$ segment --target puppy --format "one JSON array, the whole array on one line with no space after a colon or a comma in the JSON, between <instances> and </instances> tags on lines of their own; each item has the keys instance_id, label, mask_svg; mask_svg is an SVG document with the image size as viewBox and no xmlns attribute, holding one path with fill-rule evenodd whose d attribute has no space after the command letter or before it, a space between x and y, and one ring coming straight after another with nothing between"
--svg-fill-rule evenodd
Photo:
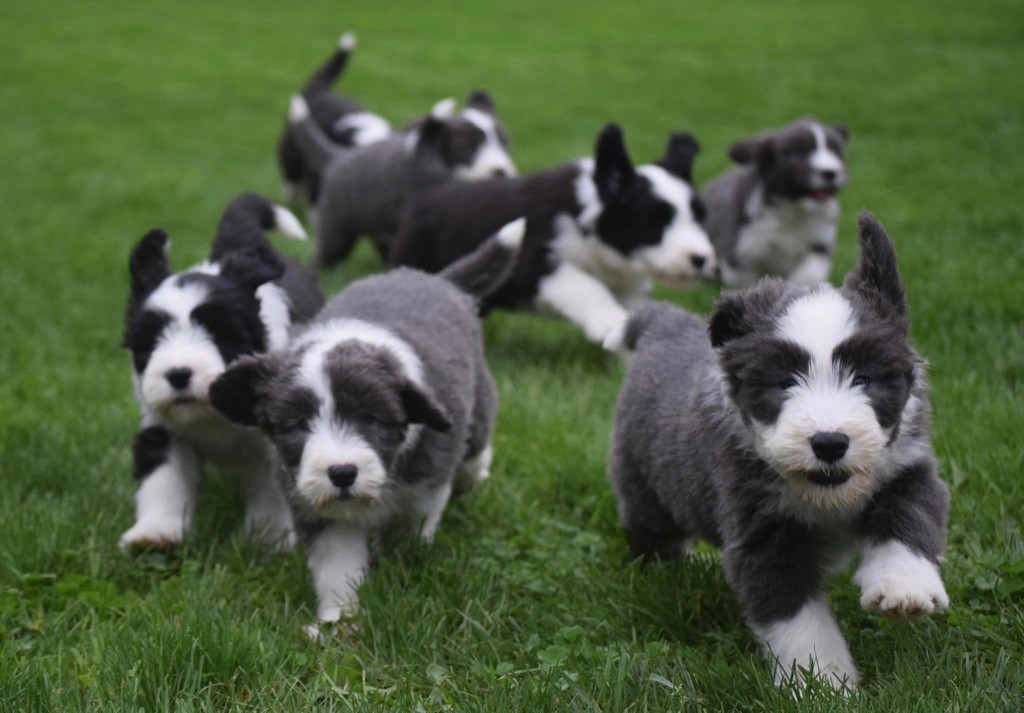
<instances>
[{"instance_id":1,"label":"puppy","mask_svg":"<svg viewBox=\"0 0 1024 713\"><path fill-rule=\"evenodd\" d=\"M135 523L119 540L123 548L165 548L180 544L189 528L205 462L239 475L246 499L245 532L285 547L293 543L292 522L285 502L274 482L270 444L257 430L232 424L215 412L209 402L209 386L236 358L283 347L291 324L310 319L324 303L311 272L293 261L281 260L263 232L273 227L289 237L305 239L301 226L290 212L253 193L236 196L223 213L208 261L177 274L170 273L167 257L169 238L161 229L148 232L132 250L129 262L131 289L127 306L124 344L132 353L134 389L141 413L141 427L134 441L134 475L138 482Z\"/></svg>"},{"instance_id":2,"label":"puppy","mask_svg":"<svg viewBox=\"0 0 1024 713\"><path fill-rule=\"evenodd\" d=\"M334 93L331 88L344 71L350 56L356 45L356 35L348 31L340 37L336 51L308 79L301 93L308 105L311 116L329 140L341 147L359 147L387 138L391 133L391 126L384 118L367 111L356 99ZM305 161L292 133L291 125L287 121L277 146L277 155L283 181L283 192L287 201L315 204L319 183L319 174Z\"/></svg>"},{"instance_id":3,"label":"puppy","mask_svg":"<svg viewBox=\"0 0 1024 713\"><path fill-rule=\"evenodd\" d=\"M620 518L637 555L674 558L693 537L721 546L726 577L741 604L747 620L775 665L775 682L784 683L802 666L836 687L856 685L860 676L828 606L823 586L825 571L843 568L856 550L861 560L854 579L866 610L902 617L941 611L949 605L939 571L950 500L931 448L926 364L908 343L909 316L891 242L871 214L860 219L861 259L840 290L825 284L802 288L771 277L745 292L728 295L718 303L709 323L665 303L644 306L610 339L634 352L619 400L611 448L610 475L618 496Z\"/></svg>"},{"instance_id":4,"label":"puppy","mask_svg":"<svg viewBox=\"0 0 1024 713\"><path fill-rule=\"evenodd\" d=\"M323 177L316 205L317 225L317 250L314 263L318 268L327 268L345 259L361 235L369 235L384 258L396 228L407 196L414 190L431 185L453 174L469 180L495 176L514 176L517 170L507 152L508 136L496 115L493 101L487 93L478 91L469 96L466 110L455 116L455 102L451 98L438 103L427 117L389 138L364 147L346 150L335 146L321 130L302 97L293 98L290 114L292 130L306 162Z\"/></svg>"},{"instance_id":5,"label":"puppy","mask_svg":"<svg viewBox=\"0 0 1024 713\"><path fill-rule=\"evenodd\" d=\"M519 215L527 215L527 233L513 277L485 302L485 307L529 308L556 313L580 327L589 339L598 342L626 317L626 306L649 291L651 278L678 287L715 276L716 269L713 248L700 224L704 208L692 184L692 164L700 147L690 134L673 135L662 159L655 164L633 167L619 126L609 124L597 138L595 156L517 179L468 182L454 178L411 195L391 253L391 263L435 272L474 249L499 226Z\"/></svg>"},{"instance_id":6,"label":"puppy","mask_svg":"<svg viewBox=\"0 0 1024 713\"><path fill-rule=\"evenodd\" d=\"M331 622L358 610L357 589L369 564L374 544L396 533L409 532L430 543L452 492L463 492L488 477L492 451L490 444L498 397L484 357L482 333L474 297L495 288L510 272L523 231L523 220L505 227L494 239L438 277L407 269L359 280L332 299L312 323L296 335L286 351L240 360L216 380L211 389L211 402L226 417L245 426L258 426L275 442L283 468L281 477L302 542L306 545L321 621Z\"/></svg>"},{"instance_id":7,"label":"puppy","mask_svg":"<svg viewBox=\"0 0 1024 713\"><path fill-rule=\"evenodd\" d=\"M707 209L707 231L716 249L724 285L737 288L749 287L762 276L773 275L801 285L815 285L828 280L840 211L837 194L846 184L848 178L843 156L849 133L844 125L827 126L807 117L775 131L767 132L754 139L738 141L732 145L729 155L739 165L712 181L703 193Z\"/></svg>"}]
</instances>

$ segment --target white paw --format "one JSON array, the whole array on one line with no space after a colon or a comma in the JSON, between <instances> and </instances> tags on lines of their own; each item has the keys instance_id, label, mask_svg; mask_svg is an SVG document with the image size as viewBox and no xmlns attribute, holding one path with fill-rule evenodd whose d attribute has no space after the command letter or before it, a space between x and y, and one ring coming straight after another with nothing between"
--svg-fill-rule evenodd
<instances>
[{"instance_id":1,"label":"white paw","mask_svg":"<svg viewBox=\"0 0 1024 713\"><path fill-rule=\"evenodd\" d=\"M171 549L181 545L184 539L185 523L181 517L149 517L136 523L120 537L119 547L124 551L143 549L158 550Z\"/></svg>"},{"instance_id":2,"label":"white paw","mask_svg":"<svg viewBox=\"0 0 1024 713\"><path fill-rule=\"evenodd\" d=\"M936 565L927 559L913 553L902 544L893 542L883 545L866 548L863 562L854 577L854 581L862 590L861 605L865 610L903 619L926 615L945 610L950 603Z\"/></svg>"},{"instance_id":3,"label":"white paw","mask_svg":"<svg viewBox=\"0 0 1024 713\"><path fill-rule=\"evenodd\" d=\"M490 444L476 456L463 462L458 468L453 485L453 495L462 495L472 491L489 478L491 474L490 468L493 458L493 448Z\"/></svg>"},{"instance_id":4,"label":"white paw","mask_svg":"<svg viewBox=\"0 0 1024 713\"><path fill-rule=\"evenodd\" d=\"M614 353L624 355L628 353L625 342L628 319L626 319L608 331L602 341L602 345L605 350Z\"/></svg>"}]
</instances>

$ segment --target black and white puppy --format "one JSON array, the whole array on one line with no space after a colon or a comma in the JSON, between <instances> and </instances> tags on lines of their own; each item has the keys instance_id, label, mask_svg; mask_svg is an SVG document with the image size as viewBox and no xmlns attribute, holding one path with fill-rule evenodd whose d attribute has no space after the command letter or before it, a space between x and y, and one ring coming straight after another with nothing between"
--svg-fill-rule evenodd
<instances>
[{"instance_id":1,"label":"black and white puppy","mask_svg":"<svg viewBox=\"0 0 1024 713\"><path fill-rule=\"evenodd\" d=\"M180 544L189 528L204 466L207 462L239 476L246 498L245 531L285 547L293 543L292 522L285 502L274 481L271 446L258 430L234 425L219 415L209 404L209 386L235 359L285 346L291 325L310 319L323 304L313 273L294 261L283 260L273 249L263 231L273 228L292 238L306 238L293 214L249 192L233 199L222 216L208 261L176 274L170 272L167 255L170 240L165 232L153 229L132 250L129 262L131 289L127 307L124 345L132 352L134 389L141 412L141 426L134 443L134 475L138 482L135 524L120 538L122 548L163 548Z\"/></svg>"},{"instance_id":2,"label":"black and white puppy","mask_svg":"<svg viewBox=\"0 0 1024 713\"><path fill-rule=\"evenodd\" d=\"M492 241L438 277L412 270L400 270L359 280L334 297L309 326L297 333L285 351L240 360L215 381L210 391L213 405L235 423L261 428L275 442L283 468L281 476L301 540L306 544L321 620L329 622L354 613L358 607L357 589L381 540L396 533L410 533L428 542L433 538L450 495L467 490L488 477L492 451L490 444L498 397L484 357L482 331L473 294L486 294L508 277L523 233L523 220L504 228Z\"/></svg>"},{"instance_id":3,"label":"black and white puppy","mask_svg":"<svg viewBox=\"0 0 1024 713\"><path fill-rule=\"evenodd\" d=\"M342 148L363 146L387 138L392 132L388 121L378 115L368 111L356 99L332 92L332 86L342 74L356 45L356 35L348 31L340 37L336 51L309 77L301 92L309 108L310 115L330 140ZM304 201L308 205L315 204L320 176L305 160L293 136L290 123L286 123L277 147L277 155L283 181L283 190L286 200L294 202Z\"/></svg>"},{"instance_id":4,"label":"black and white puppy","mask_svg":"<svg viewBox=\"0 0 1024 713\"><path fill-rule=\"evenodd\" d=\"M323 269L346 259L360 236L369 236L385 257L406 199L411 192L455 175L467 180L498 176L514 176L517 172L508 153L508 136L496 114L493 101L486 92L476 91L468 97L466 109L456 115L454 99L446 99L435 105L430 114L389 138L363 147L344 149L332 143L317 124L302 96L293 98L290 113L292 132L308 165L321 174L321 185L316 205L317 245L315 264Z\"/></svg>"},{"instance_id":5,"label":"black and white puppy","mask_svg":"<svg viewBox=\"0 0 1024 713\"><path fill-rule=\"evenodd\" d=\"M520 215L527 215L527 232L516 270L507 284L486 300L485 307L529 308L552 312L578 325L592 341L599 341L626 318L628 305L649 291L651 278L677 287L715 276L714 251L700 223L704 210L692 183L692 166L699 147L690 134L673 134L662 160L635 168L626 150L621 128L609 124L597 138L595 159L584 159L520 178L471 182L454 179L412 193L391 252L391 263L435 272L471 251L503 224Z\"/></svg>"},{"instance_id":6,"label":"black and white puppy","mask_svg":"<svg viewBox=\"0 0 1024 713\"><path fill-rule=\"evenodd\" d=\"M750 625L775 664L776 682L783 683L801 666L835 686L856 684L860 676L826 601L825 572L844 568L856 552L861 558L855 576L864 609L901 617L944 610L949 602L939 573L950 499L930 444L930 412L925 363L908 342L910 320L892 244L874 218L865 212L860 221L861 259L840 290L826 284L806 288L768 277L746 292L727 295L717 304L710 323L667 304L652 303L640 309L614 338L634 354L617 406L609 470L618 497L620 517L635 553L646 556L676 557L690 539L700 538L721 547L726 576Z\"/></svg>"},{"instance_id":7,"label":"black and white puppy","mask_svg":"<svg viewBox=\"0 0 1024 713\"><path fill-rule=\"evenodd\" d=\"M704 192L707 214L706 228L716 250L725 286L739 288L748 287L763 276L778 276L796 284L815 285L829 279L840 211L837 195L848 180L843 154L850 134L844 125L826 126L810 117L751 139L738 141L731 146L729 156L739 165L709 183Z\"/></svg>"}]
</instances>

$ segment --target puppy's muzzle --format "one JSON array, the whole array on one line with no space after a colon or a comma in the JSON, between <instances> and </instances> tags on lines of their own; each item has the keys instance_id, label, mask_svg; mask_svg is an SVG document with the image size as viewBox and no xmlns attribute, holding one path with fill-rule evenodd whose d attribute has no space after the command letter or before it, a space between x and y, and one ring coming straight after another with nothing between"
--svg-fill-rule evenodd
<instances>
[{"instance_id":1,"label":"puppy's muzzle","mask_svg":"<svg viewBox=\"0 0 1024 713\"><path fill-rule=\"evenodd\" d=\"M347 489L353 485L358 475L358 469L356 465L352 464L331 465L327 470L327 474L329 479L334 486L340 489Z\"/></svg>"}]
</instances>

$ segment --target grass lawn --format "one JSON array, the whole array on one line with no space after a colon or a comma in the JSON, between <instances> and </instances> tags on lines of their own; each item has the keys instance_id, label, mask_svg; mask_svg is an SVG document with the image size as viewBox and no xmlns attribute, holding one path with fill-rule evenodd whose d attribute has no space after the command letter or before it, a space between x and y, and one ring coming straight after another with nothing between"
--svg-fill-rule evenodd
<instances>
[{"instance_id":1,"label":"grass lawn","mask_svg":"<svg viewBox=\"0 0 1024 713\"><path fill-rule=\"evenodd\" d=\"M448 509L437 544L382 561L362 589L362 630L316 646L302 632L314 611L302 555L268 556L237 537L241 513L231 482L211 474L194 534L181 553L126 558L115 545L133 517L130 441L137 422L127 353L119 348L128 247L151 226L169 229L178 268L202 259L225 201L244 188L280 198L273 149L289 95L347 27L361 34L344 88L399 123L446 95L490 88L514 137L514 158L527 171L586 154L604 121L621 121L637 160L658 156L670 130L691 129L705 146L696 171L702 183L725 167L728 141L807 113L851 125L851 185L844 198L837 273L855 261L854 220L861 206L875 210L896 242L913 311L915 343L932 364L935 445L954 496L945 579L953 603L948 613L914 625L890 623L862 612L848 575L835 579L832 602L865 681L850 710L1019 710L1024 698L1024 448L1024 201L1024 6L1019 1L619 2L528 0L489 9L479 2L316 3L292 10L277 2L8 2L0 5L0 150L5 176L0 193L0 473L0 709L161 710L262 709L525 710L776 710L797 706L775 688L710 549L685 565L631 565L605 474L606 447L622 366L568 325L524 315L498 314L487 325L488 352L502 394L494 476L483 490ZM328 292L379 266L365 245L354 260L324 280ZM659 295L707 313L716 289ZM832 710L836 702L822 693L808 705Z\"/></svg>"}]
</instances>

